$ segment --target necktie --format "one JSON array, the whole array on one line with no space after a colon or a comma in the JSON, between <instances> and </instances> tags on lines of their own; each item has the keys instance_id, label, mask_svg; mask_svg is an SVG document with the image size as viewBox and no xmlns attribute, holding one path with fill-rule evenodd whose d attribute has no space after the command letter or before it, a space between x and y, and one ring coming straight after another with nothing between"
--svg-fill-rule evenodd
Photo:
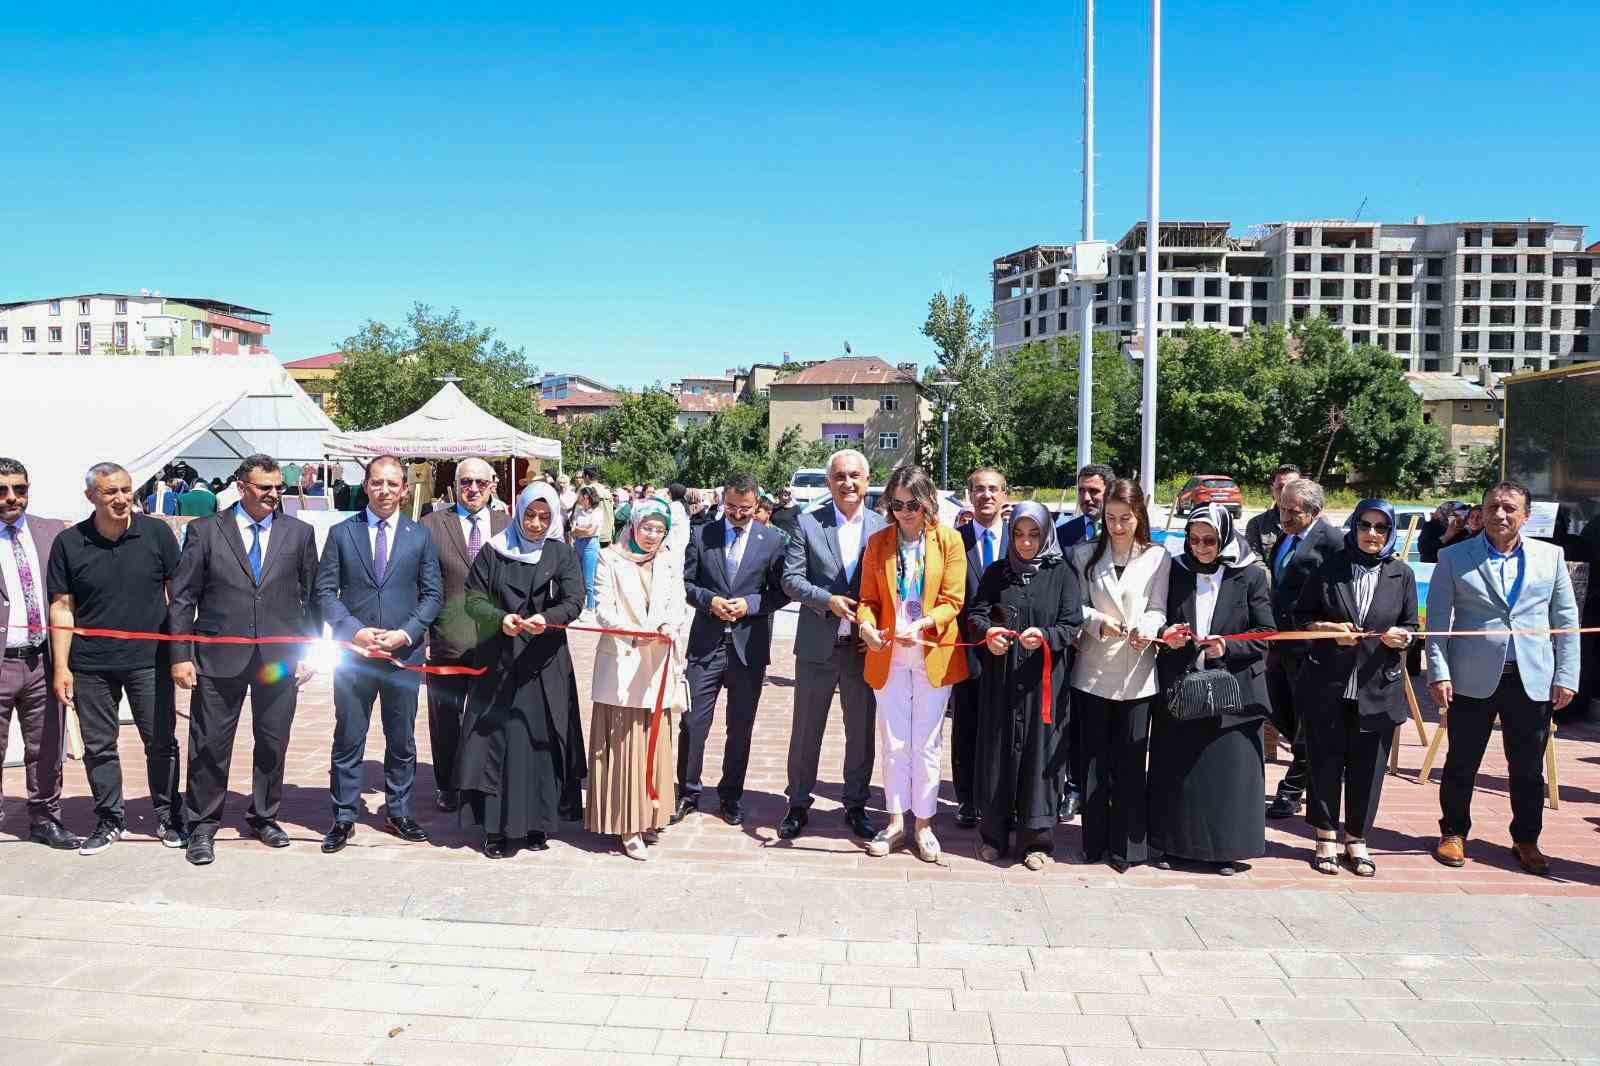
<instances>
[{"instance_id":1,"label":"necktie","mask_svg":"<svg viewBox=\"0 0 1600 1066\"><path fill-rule=\"evenodd\" d=\"M15 524L7 526L24 599L28 629L28 644L38 644L44 639L44 627L42 610L35 582L21 539L22 530Z\"/></svg>"},{"instance_id":2,"label":"necktie","mask_svg":"<svg viewBox=\"0 0 1600 1066\"><path fill-rule=\"evenodd\" d=\"M740 526L732 527L733 539L728 548L728 568L730 581L736 576L742 559L744 527Z\"/></svg>"},{"instance_id":3,"label":"necktie","mask_svg":"<svg viewBox=\"0 0 1600 1066\"><path fill-rule=\"evenodd\" d=\"M381 583L384 579L388 560L387 520L380 520L377 525L377 529L374 550L374 570L377 581Z\"/></svg>"},{"instance_id":4,"label":"necktie","mask_svg":"<svg viewBox=\"0 0 1600 1066\"><path fill-rule=\"evenodd\" d=\"M1287 540L1284 547L1279 556L1274 576L1280 579L1284 570L1295 555L1300 539L1298 535L1292 535Z\"/></svg>"},{"instance_id":5,"label":"necktie","mask_svg":"<svg viewBox=\"0 0 1600 1066\"><path fill-rule=\"evenodd\" d=\"M481 530L479 524L480 515L475 513L469 516L470 532L466 546L469 560L475 560L482 546Z\"/></svg>"},{"instance_id":6,"label":"necktie","mask_svg":"<svg viewBox=\"0 0 1600 1066\"><path fill-rule=\"evenodd\" d=\"M986 568L993 563L993 531L985 529L983 533L982 554L982 565Z\"/></svg>"},{"instance_id":7,"label":"necktie","mask_svg":"<svg viewBox=\"0 0 1600 1066\"><path fill-rule=\"evenodd\" d=\"M262 572L262 554L260 538L262 528L259 523L251 523L252 541L248 554L248 559L255 583L259 585Z\"/></svg>"}]
</instances>

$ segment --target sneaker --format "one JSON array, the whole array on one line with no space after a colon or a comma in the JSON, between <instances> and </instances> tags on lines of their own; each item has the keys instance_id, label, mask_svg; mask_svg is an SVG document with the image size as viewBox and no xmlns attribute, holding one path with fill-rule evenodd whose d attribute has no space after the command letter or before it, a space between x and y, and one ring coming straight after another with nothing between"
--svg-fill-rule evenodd
<instances>
[{"instance_id":1,"label":"sneaker","mask_svg":"<svg viewBox=\"0 0 1600 1066\"><path fill-rule=\"evenodd\" d=\"M875 857L887 856L890 852L902 846L905 841L905 834L903 829L893 829L886 827L878 832L869 843L867 849L868 854Z\"/></svg>"},{"instance_id":2,"label":"sneaker","mask_svg":"<svg viewBox=\"0 0 1600 1066\"><path fill-rule=\"evenodd\" d=\"M930 827L925 826L916 830L915 835L915 843L918 856L925 862L934 863L938 861L940 856L940 843Z\"/></svg>"},{"instance_id":3,"label":"sneaker","mask_svg":"<svg viewBox=\"0 0 1600 1066\"><path fill-rule=\"evenodd\" d=\"M159 826L157 836L163 846L172 849L184 848L187 842L185 834L175 827L171 821L163 820Z\"/></svg>"},{"instance_id":4,"label":"sneaker","mask_svg":"<svg viewBox=\"0 0 1600 1066\"><path fill-rule=\"evenodd\" d=\"M121 838L125 829L119 824L111 822L102 822L97 826L95 831L83 842L79 849L81 855L93 855L104 851Z\"/></svg>"}]
</instances>

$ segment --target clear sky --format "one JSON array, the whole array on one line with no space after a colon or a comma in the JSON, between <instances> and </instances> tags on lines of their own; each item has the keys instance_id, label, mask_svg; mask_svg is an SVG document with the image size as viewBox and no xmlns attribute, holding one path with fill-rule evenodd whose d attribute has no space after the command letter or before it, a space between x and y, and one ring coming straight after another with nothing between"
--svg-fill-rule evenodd
<instances>
[{"instance_id":1,"label":"clear sky","mask_svg":"<svg viewBox=\"0 0 1600 1066\"><path fill-rule=\"evenodd\" d=\"M395 322L419 299L494 326L543 368L581 370L619 384L638 384L753 362L838 355L843 344L896 361L930 358L918 329L934 289L966 290L986 308L990 259L1025 246L1080 237L1082 4L636 4L566 5L426 2L117 5L12 4L5 17L4 198L0 211L0 299L145 288L228 299L273 312L272 348L284 360L327 351L369 318ZM1600 3L1477 1L1167 0L1163 216L1253 222L1355 214L1378 220L1539 217L1586 224L1600 240L1600 81L1591 47L1600 36ZM1100 0L1098 40L1098 237L1118 237L1144 213L1148 6L1143 0Z\"/></svg>"}]
</instances>

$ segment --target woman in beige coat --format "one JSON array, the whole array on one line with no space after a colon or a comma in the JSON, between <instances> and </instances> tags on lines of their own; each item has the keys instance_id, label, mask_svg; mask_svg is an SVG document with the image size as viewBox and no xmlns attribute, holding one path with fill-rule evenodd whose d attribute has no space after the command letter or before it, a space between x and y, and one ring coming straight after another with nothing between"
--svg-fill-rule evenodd
<instances>
[{"instance_id":1,"label":"woman in beige coat","mask_svg":"<svg viewBox=\"0 0 1600 1066\"><path fill-rule=\"evenodd\" d=\"M628 534L600 553L594 586L596 622L600 627L658 634L657 638L600 636L592 674L592 716L589 734L590 768L585 824L591 831L620 836L623 853L639 861L648 858L646 847L668 825L673 806L676 726L671 717L688 706L688 691L683 665L691 612L686 599L681 558L663 549L672 520L666 503L649 498L633 505ZM648 792L650 725L664 668L667 672L667 684L654 759L655 800Z\"/></svg>"}]
</instances>

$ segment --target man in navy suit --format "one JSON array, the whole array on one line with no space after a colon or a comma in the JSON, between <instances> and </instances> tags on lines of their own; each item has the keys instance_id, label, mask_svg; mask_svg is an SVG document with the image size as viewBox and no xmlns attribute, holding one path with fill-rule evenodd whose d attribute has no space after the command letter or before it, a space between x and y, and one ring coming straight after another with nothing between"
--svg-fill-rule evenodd
<instances>
[{"instance_id":1,"label":"man in navy suit","mask_svg":"<svg viewBox=\"0 0 1600 1066\"><path fill-rule=\"evenodd\" d=\"M363 511L330 529L317 573L316 598L322 620L331 627L335 638L412 665L422 663L426 633L442 608L442 582L437 552L429 533L397 511L406 489L407 473L400 459L385 455L370 462L364 487L368 503ZM410 815L409 802L415 775L415 723L420 675L387 662L347 655L334 671L335 723L332 751L331 786L335 823L321 844L324 853L339 852L351 837L360 796L361 770L373 703L380 701L385 744L384 768L388 829L408 842L426 842L426 833Z\"/></svg>"},{"instance_id":2,"label":"man in navy suit","mask_svg":"<svg viewBox=\"0 0 1600 1066\"><path fill-rule=\"evenodd\" d=\"M1058 541L1065 551L1080 542L1096 540L1100 532L1105 493L1111 482L1117 479L1114 470L1106 464L1089 464L1079 470L1076 481L1077 503L1077 515L1057 523Z\"/></svg>"},{"instance_id":3,"label":"man in navy suit","mask_svg":"<svg viewBox=\"0 0 1600 1066\"><path fill-rule=\"evenodd\" d=\"M722 775L718 787L721 817L731 825L743 822L742 796L756 709L770 656L771 614L789 602L783 589L784 539L781 533L752 521L758 497L757 481L748 473L734 473L724 484L722 518L698 527L685 549L684 576L688 601L695 610L687 651L687 678L691 691L691 707L682 719L678 752L679 798L673 822L698 809L704 752L719 691L727 689L726 736Z\"/></svg>"},{"instance_id":4,"label":"man in navy suit","mask_svg":"<svg viewBox=\"0 0 1600 1066\"><path fill-rule=\"evenodd\" d=\"M968 501L973 511L973 520L960 529L967 552L966 604L973 603L983 571L994 562L1005 557L1010 535L1009 523L1004 519L1004 510L1008 502L1008 486L1004 475L997 468L985 467L972 472L968 479ZM975 792L975 779L977 756L977 723L980 715L979 690L984 656L979 648L968 648L969 679L955 685L951 706L952 729L951 754L953 783L958 803L957 825L965 830L976 827L978 820Z\"/></svg>"}]
</instances>

